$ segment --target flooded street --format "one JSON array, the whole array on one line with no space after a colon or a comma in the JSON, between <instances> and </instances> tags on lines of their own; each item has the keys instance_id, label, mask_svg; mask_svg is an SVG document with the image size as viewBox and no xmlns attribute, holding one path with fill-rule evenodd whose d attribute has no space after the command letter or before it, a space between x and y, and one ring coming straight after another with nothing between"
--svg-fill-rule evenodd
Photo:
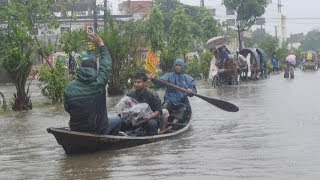
<instances>
[{"instance_id":1,"label":"flooded street","mask_svg":"<svg viewBox=\"0 0 320 180\"><path fill-rule=\"evenodd\" d=\"M201 81L197 82L199 94L231 102L239 106L240 111L236 113L230 113L219 109L196 97L190 98L193 110L194 121L191 130L178 138L116 151L101 151L96 153L71 156L66 156L62 147L58 145L53 135L46 132L46 128L68 126L68 116L62 106L54 107L50 106L38 107L28 112L0 115L0 179L196 179L316 179L320 179L320 113L318 109L320 102L320 72L306 72L296 71L296 77L292 80L284 79L283 74L273 75L267 80L256 82L243 83L237 86L225 87L214 89L209 82ZM35 85L32 92L32 99L35 104L45 100ZM10 85L0 85L0 91L8 95L15 89ZM113 108L120 97L108 99L109 111L114 112Z\"/></svg>"}]
</instances>

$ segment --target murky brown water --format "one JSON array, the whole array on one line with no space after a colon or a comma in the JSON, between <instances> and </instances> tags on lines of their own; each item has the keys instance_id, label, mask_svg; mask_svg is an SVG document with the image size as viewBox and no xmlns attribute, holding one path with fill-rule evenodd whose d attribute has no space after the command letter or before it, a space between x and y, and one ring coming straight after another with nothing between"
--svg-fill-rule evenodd
<instances>
[{"instance_id":1,"label":"murky brown water","mask_svg":"<svg viewBox=\"0 0 320 180\"><path fill-rule=\"evenodd\" d=\"M54 127L67 126L68 116L61 107L48 107L36 108L32 111L10 115L0 116L0 179L196 179L320 179L320 113L319 109L320 99L320 72L302 72L298 71L294 80L283 79L283 74L273 76L265 81L245 83L238 86L214 89L207 83L202 81L198 82L199 94L205 95L233 102L240 107L240 111L236 113L229 113L216 108L195 97L191 99L195 120L190 131L184 135L174 140L165 140L160 142L112 152L98 152L93 154L66 156L52 135L46 132L46 127ZM37 91L32 94L35 103L45 100ZM1 85L0 91L5 91L8 95L13 87ZM119 98L109 99L110 110Z\"/></svg>"}]
</instances>

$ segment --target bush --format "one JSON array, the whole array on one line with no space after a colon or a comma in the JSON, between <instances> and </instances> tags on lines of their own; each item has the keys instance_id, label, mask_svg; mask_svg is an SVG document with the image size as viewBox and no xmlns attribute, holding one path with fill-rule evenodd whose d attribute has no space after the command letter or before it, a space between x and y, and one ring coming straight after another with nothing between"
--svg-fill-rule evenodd
<instances>
[{"instance_id":1,"label":"bush","mask_svg":"<svg viewBox=\"0 0 320 180\"><path fill-rule=\"evenodd\" d=\"M273 70L273 66L272 61L267 61L266 63L266 67L269 72L271 72Z\"/></svg>"},{"instance_id":2,"label":"bush","mask_svg":"<svg viewBox=\"0 0 320 180\"><path fill-rule=\"evenodd\" d=\"M67 84L69 80L68 76L66 76L66 70L62 63L63 62L58 59L55 65L55 69L50 69L43 67L40 70L39 79L42 83L38 85L41 90L42 95L49 99L52 103L63 102L64 93L64 89Z\"/></svg>"},{"instance_id":3,"label":"bush","mask_svg":"<svg viewBox=\"0 0 320 180\"><path fill-rule=\"evenodd\" d=\"M210 70L210 63L213 57L212 53L211 53L208 51L203 53L203 57L201 61L200 62L200 71L203 77L203 78L208 79Z\"/></svg>"},{"instance_id":4,"label":"bush","mask_svg":"<svg viewBox=\"0 0 320 180\"><path fill-rule=\"evenodd\" d=\"M201 72L201 65L199 60L195 59L192 59L186 62L186 74L187 74L193 77L194 78L201 78L202 76L200 72Z\"/></svg>"}]
</instances>

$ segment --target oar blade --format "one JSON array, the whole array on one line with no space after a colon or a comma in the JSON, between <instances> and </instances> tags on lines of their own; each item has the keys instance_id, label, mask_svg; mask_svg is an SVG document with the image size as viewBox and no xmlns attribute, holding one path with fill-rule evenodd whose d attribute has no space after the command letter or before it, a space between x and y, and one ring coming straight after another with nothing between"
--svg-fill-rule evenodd
<instances>
[{"instance_id":1,"label":"oar blade","mask_svg":"<svg viewBox=\"0 0 320 180\"><path fill-rule=\"evenodd\" d=\"M229 102L224 101L220 100L207 97L197 94L194 95L213 105L223 110L230 112L235 112L239 111L239 107L238 107L235 105Z\"/></svg>"}]
</instances>

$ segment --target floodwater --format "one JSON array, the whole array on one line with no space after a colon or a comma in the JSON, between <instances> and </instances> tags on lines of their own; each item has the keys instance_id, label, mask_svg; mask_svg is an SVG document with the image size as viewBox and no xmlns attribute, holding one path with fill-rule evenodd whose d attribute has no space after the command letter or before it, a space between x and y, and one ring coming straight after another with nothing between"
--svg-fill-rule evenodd
<instances>
[{"instance_id":1,"label":"floodwater","mask_svg":"<svg viewBox=\"0 0 320 180\"><path fill-rule=\"evenodd\" d=\"M193 109L195 119L189 132L178 138L116 151L102 151L90 154L67 156L51 134L46 133L46 127L56 127L67 126L68 116L61 107L44 106L35 108L31 111L7 115L0 115L0 179L197 179L316 179L320 179L320 112L319 108L320 100L320 72L305 72L297 71L294 80L283 79L283 74L273 75L268 79L263 81L243 83L237 86L214 88L207 82L201 81L197 82L199 94L232 102L240 107L240 111L236 113L225 112L195 97L190 98ZM34 85L32 97L36 103L44 100ZM7 95L13 92L14 88L10 85L1 85L0 90ZM108 99L110 111L120 97Z\"/></svg>"}]
</instances>

